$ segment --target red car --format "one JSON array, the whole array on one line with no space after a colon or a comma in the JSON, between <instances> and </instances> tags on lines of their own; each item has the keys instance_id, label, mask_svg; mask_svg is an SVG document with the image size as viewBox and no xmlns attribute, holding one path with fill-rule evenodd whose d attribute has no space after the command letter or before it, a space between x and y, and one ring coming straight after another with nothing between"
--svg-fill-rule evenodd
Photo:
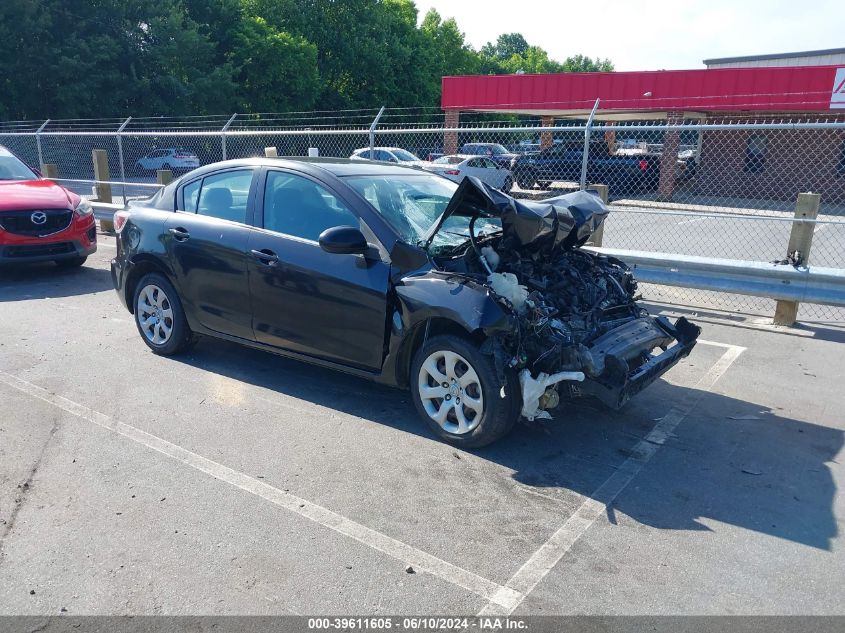
<instances>
[{"instance_id":1,"label":"red car","mask_svg":"<svg viewBox=\"0 0 845 633\"><path fill-rule=\"evenodd\" d=\"M53 261L61 267L75 267L83 265L88 256L96 251L96 230L93 209L90 203L69 190L41 177L5 148L0 145L0 264Z\"/></svg>"}]
</instances>

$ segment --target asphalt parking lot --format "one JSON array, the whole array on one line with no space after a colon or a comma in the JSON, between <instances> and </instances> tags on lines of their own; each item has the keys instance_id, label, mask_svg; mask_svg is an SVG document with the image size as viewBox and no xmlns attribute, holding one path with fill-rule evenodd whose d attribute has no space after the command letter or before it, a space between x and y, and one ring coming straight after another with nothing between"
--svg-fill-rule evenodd
<instances>
[{"instance_id":1,"label":"asphalt parking lot","mask_svg":"<svg viewBox=\"0 0 845 633\"><path fill-rule=\"evenodd\" d=\"M102 237L99 252L79 271L60 271L49 265L0 272L0 614L840 614L845 603L845 556L842 544L845 420L844 328L815 326L779 333L741 322L732 326L701 314L704 340L687 359L616 414L585 402L559 412L555 421L519 427L510 437L486 449L466 453L437 441L417 418L407 393L230 344L205 339L183 358L160 358L149 352L112 289L108 266L114 240Z\"/></svg>"}]
</instances>

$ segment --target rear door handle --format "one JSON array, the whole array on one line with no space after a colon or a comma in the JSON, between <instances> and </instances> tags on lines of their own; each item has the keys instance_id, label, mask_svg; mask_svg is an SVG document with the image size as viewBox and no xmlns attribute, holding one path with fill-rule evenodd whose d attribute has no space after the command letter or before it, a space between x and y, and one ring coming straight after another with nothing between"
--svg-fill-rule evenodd
<instances>
[{"instance_id":1,"label":"rear door handle","mask_svg":"<svg viewBox=\"0 0 845 633\"><path fill-rule=\"evenodd\" d=\"M190 238L190 233L185 229L181 227L175 227L168 230L174 237L178 241L184 241Z\"/></svg>"},{"instance_id":2,"label":"rear door handle","mask_svg":"<svg viewBox=\"0 0 845 633\"><path fill-rule=\"evenodd\" d=\"M267 266L273 266L279 262L278 256L272 251L268 249L257 250L253 249L251 252L254 258L260 263Z\"/></svg>"}]
</instances>

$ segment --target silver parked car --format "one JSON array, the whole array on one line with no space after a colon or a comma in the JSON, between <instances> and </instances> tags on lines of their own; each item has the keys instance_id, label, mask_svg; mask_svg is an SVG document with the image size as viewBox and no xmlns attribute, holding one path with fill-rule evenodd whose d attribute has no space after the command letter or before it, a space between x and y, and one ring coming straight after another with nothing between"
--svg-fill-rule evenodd
<instances>
[{"instance_id":1,"label":"silver parked car","mask_svg":"<svg viewBox=\"0 0 845 633\"><path fill-rule=\"evenodd\" d=\"M512 172L508 169L498 165L488 157L464 155L448 155L437 159L424 168L446 177L456 182L462 181L467 175L474 176L486 184L505 192L509 192L513 186L514 181Z\"/></svg>"},{"instance_id":2,"label":"silver parked car","mask_svg":"<svg viewBox=\"0 0 845 633\"><path fill-rule=\"evenodd\" d=\"M135 166L137 170L142 171L170 170L175 171L186 172L194 169L200 166L200 161L196 154L183 148L163 148L151 152L137 161Z\"/></svg>"},{"instance_id":3,"label":"silver parked car","mask_svg":"<svg viewBox=\"0 0 845 633\"><path fill-rule=\"evenodd\" d=\"M371 160L394 163L406 166L421 166L427 163L414 154L402 148L394 147L374 147L371 151L368 147L355 150L350 157L352 159Z\"/></svg>"}]
</instances>

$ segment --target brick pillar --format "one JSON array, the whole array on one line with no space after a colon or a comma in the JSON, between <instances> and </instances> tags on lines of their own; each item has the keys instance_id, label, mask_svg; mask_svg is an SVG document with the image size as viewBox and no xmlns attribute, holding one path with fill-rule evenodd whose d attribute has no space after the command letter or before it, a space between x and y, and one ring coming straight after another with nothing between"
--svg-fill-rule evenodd
<instances>
[{"instance_id":1,"label":"brick pillar","mask_svg":"<svg viewBox=\"0 0 845 633\"><path fill-rule=\"evenodd\" d=\"M553 144L553 133L549 132L541 132L540 137L540 149L542 150L552 146ZM541 117L541 127L554 127L554 117L549 116Z\"/></svg>"},{"instance_id":2,"label":"brick pillar","mask_svg":"<svg viewBox=\"0 0 845 633\"><path fill-rule=\"evenodd\" d=\"M677 165L677 160L680 142L680 132L676 130L665 131L665 133L660 160L660 168L657 199L661 201L671 201L675 185ZM683 113L677 112L669 112L667 118L667 124L674 125L679 124L683 122Z\"/></svg>"},{"instance_id":3,"label":"brick pillar","mask_svg":"<svg viewBox=\"0 0 845 633\"><path fill-rule=\"evenodd\" d=\"M608 148L608 152L610 155L614 155L617 149L616 136L615 130L609 129L604 134L604 138ZM611 127L611 124L607 124L608 127Z\"/></svg>"},{"instance_id":4,"label":"brick pillar","mask_svg":"<svg viewBox=\"0 0 845 633\"><path fill-rule=\"evenodd\" d=\"M445 155L456 154L458 150L458 132L450 132L444 132L443 147L443 151ZM447 110L445 113L444 127L449 128L458 128L460 117L460 110Z\"/></svg>"}]
</instances>

